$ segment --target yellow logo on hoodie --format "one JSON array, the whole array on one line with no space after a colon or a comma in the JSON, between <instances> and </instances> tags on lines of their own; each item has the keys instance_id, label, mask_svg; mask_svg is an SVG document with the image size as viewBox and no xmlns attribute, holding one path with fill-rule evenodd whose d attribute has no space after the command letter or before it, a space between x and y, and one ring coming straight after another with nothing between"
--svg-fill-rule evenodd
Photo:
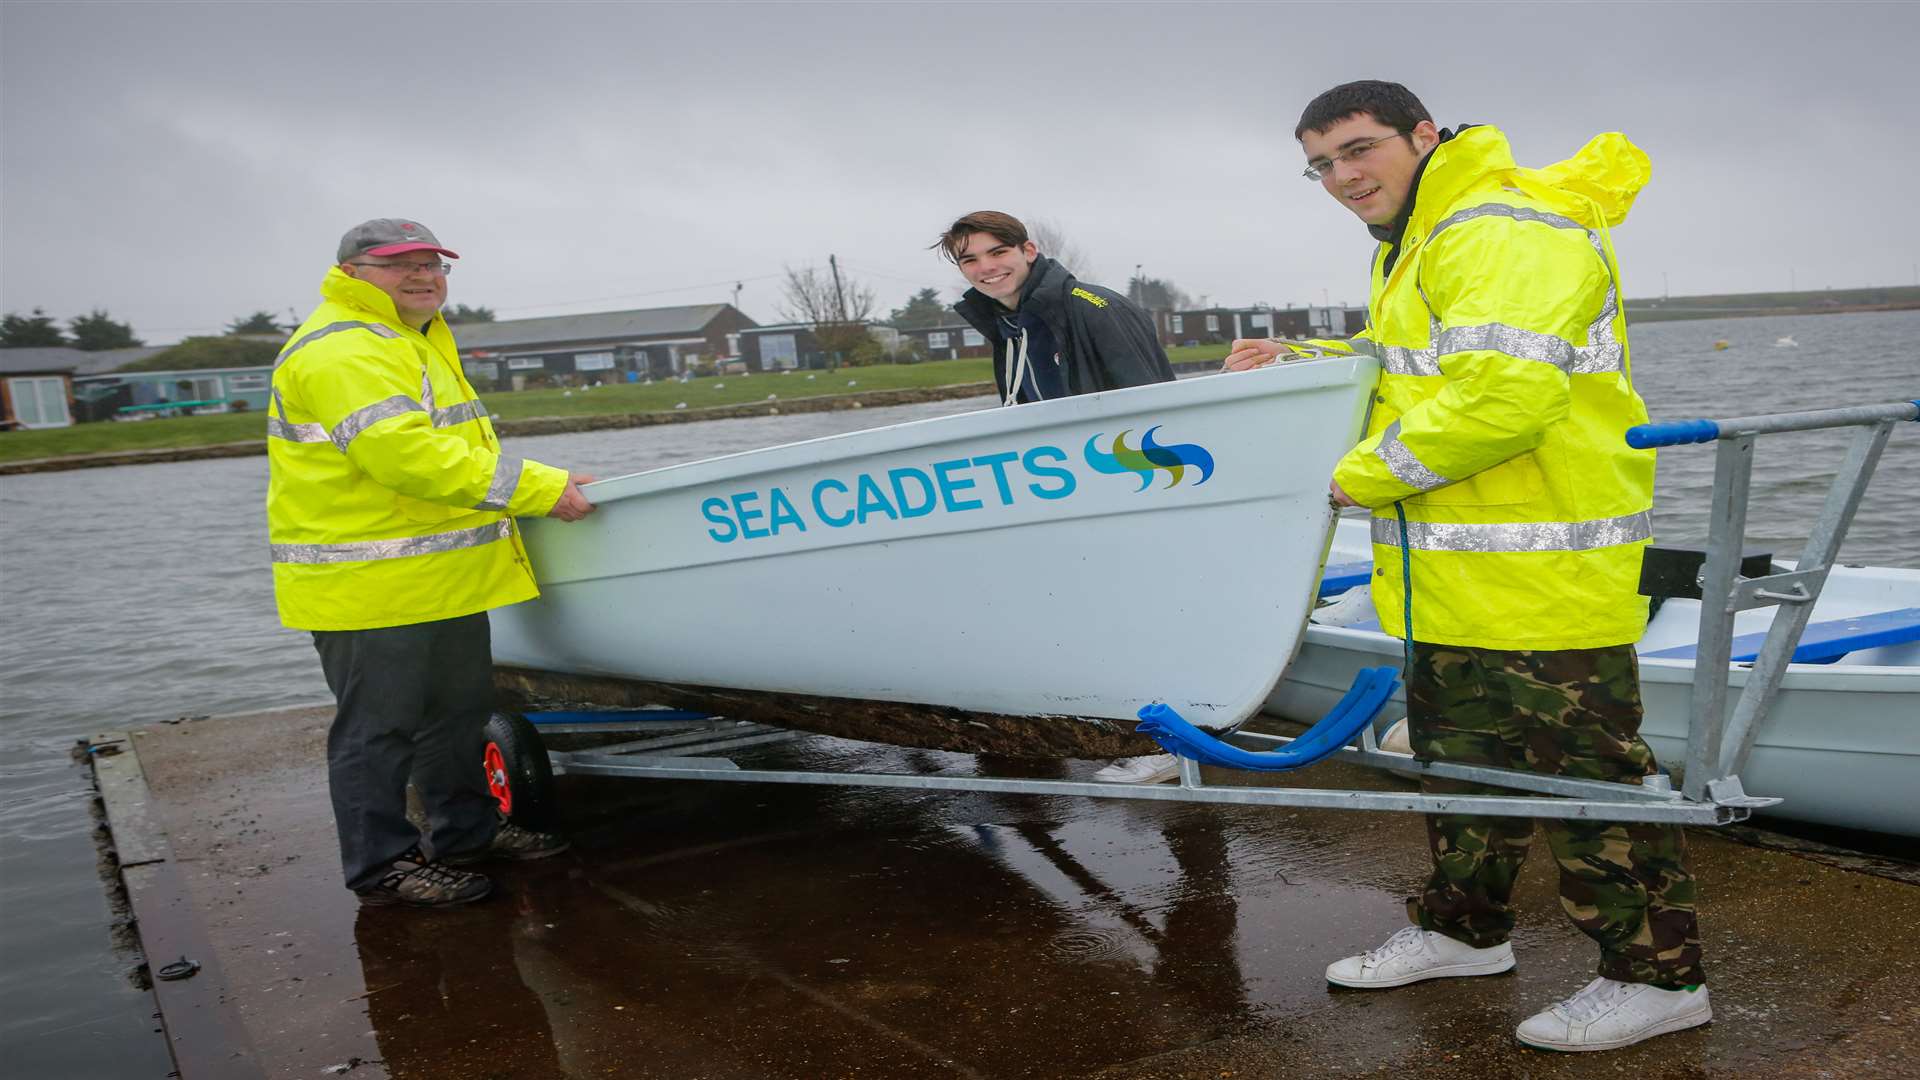
<instances>
[{"instance_id":1,"label":"yellow logo on hoodie","mask_svg":"<svg viewBox=\"0 0 1920 1080\"><path fill-rule=\"evenodd\" d=\"M1109 305L1107 300L1082 288L1077 287L1071 290L1071 295L1081 298L1099 308L1104 308Z\"/></svg>"}]
</instances>

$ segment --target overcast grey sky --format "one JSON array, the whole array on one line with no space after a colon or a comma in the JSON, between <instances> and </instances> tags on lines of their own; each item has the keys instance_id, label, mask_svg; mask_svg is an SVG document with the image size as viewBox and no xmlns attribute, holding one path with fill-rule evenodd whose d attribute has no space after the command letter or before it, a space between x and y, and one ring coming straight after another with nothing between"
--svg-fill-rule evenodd
<instances>
[{"instance_id":1,"label":"overcast grey sky","mask_svg":"<svg viewBox=\"0 0 1920 1080\"><path fill-rule=\"evenodd\" d=\"M1292 126L1313 94L1350 78L1392 78L1412 86L1444 126L1483 121L1505 129L1522 164L1548 165L1602 130L1623 130L1652 155L1653 181L1616 237L1630 294L1747 290L1915 283L1919 4L993 4L989 3L758 5L8 3L0 4L0 309L69 316L103 306L153 344L208 332L254 309L306 314L341 232L369 216L417 216L462 256L450 296L512 317L732 299L761 322L775 320L781 269L838 257L890 307L924 284L951 296L958 275L925 247L953 216L982 207L1053 220L1088 257L1081 276L1122 288L1135 266L1221 303L1364 302L1367 235L1352 216L1304 179Z\"/></svg>"}]
</instances>

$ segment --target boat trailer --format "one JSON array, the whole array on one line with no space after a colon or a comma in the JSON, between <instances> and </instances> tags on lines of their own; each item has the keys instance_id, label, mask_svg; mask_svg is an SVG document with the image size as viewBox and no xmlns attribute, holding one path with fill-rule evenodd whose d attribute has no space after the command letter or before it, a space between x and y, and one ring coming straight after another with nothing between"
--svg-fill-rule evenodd
<instances>
[{"instance_id":1,"label":"boat trailer","mask_svg":"<svg viewBox=\"0 0 1920 1080\"><path fill-rule=\"evenodd\" d=\"M1426 760L1380 748L1374 722L1398 681L1393 668L1366 668L1335 709L1295 738L1243 731L1221 738L1199 731L1162 705L1141 709L1141 729L1181 758L1178 784L1138 785L1047 779L740 767L728 753L800 738L809 732L667 708L496 714L487 726L486 763L490 786L505 813L536 819L550 804L553 775L639 777L1232 804L1711 825L1737 822L1781 799L1746 794L1739 777L1895 422L1920 420L1920 400L1900 403L1725 419L1651 423L1630 428L1625 440L1636 449L1713 442L1718 444L1707 547L1697 581L1702 600L1687 749L1678 790L1664 773L1635 784L1584 780L1514 770ZM1857 427L1797 564L1752 577L1740 574L1755 439L1762 434ZM1207 784L1198 765L1283 772L1330 759L1387 770L1514 789L1518 795L1443 795L1430 793ZM1765 606L1780 606L1729 716L1729 677L1735 613ZM547 751L541 735L636 735L585 751Z\"/></svg>"}]
</instances>

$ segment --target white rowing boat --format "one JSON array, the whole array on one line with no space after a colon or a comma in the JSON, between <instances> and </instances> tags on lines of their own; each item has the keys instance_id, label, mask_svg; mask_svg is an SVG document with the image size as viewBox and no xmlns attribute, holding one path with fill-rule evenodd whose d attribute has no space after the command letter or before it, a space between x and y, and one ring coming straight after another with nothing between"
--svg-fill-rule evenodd
<instances>
[{"instance_id":1,"label":"white rowing boat","mask_svg":"<svg viewBox=\"0 0 1920 1080\"><path fill-rule=\"evenodd\" d=\"M1771 814L1798 820L1906 835L1920 835L1920 632L1920 570L1838 565L1830 572L1741 777L1747 791L1785 798ZM1317 719L1344 693L1361 667L1400 663L1401 642L1381 631L1362 587L1373 560L1366 520L1342 519L1337 526L1322 592L1342 600L1316 614L1298 658L1267 701L1267 712L1291 719ZM1677 598L1664 601L1637 646L1646 716L1641 730L1663 765L1684 760L1700 601ZM1735 619L1731 686L1737 691L1745 685L1747 668L1778 608L1742 611ZM1405 716L1404 689L1385 717Z\"/></svg>"},{"instance_id":2,"label":"white rowing boat","mask_svg":"<svg viewBox=\"0 0 1920 1080\"><path fill-rule=\"evenodd\" d=\"M1300 642L1332 523L1324 477L1361 434L1376 370L1365 356L1304 360L1230 378L1202 378L919 421L623 476L589 486L599 512L576 526L536 519L522 522L543 597L493 614L494 656L507 690L607 704L661 704L894 744L1043 756L1109 757L1155 749L1133 730L1139 708L1164 701L1207 732L1231 731L1259 709Z\"/></svg>"}]
</instances>

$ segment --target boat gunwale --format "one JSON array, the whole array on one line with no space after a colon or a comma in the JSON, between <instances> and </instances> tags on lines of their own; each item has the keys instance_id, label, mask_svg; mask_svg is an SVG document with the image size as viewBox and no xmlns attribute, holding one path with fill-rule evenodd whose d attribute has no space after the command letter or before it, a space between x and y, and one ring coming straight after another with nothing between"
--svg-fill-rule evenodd
<instances>
[{"instance_id":1,"label":"boat gunwale","mask_svg":"<svg viewBox=\"0 0 1920 1080\"><path fill-rule=\"evenodd\" d=\"M1358 353L1354 356L1320 357L1256 369L1097 392L1008 408L996 406L866 428L663 466L594 481L582 487L597 506L724 480L745 480L770 473L837 460L880 455L911 448L927 448L1073 422L1083 417L1094 420L1099 404L1121 395L1174 395L1171 407L1186 408L1214 401L1248 401L1350 385L1361 380L1360 371L1378 366L1373 357ZM975 426L951 439L928 440L917 436L925 426L951 423L963 417L970 418ZM1286 387L1265 392L1239 381L1229 385L1223 379L1271 378L1278 371L1288 372ZM871 443L850 454L814 453L815 449L857 438ZM1322 377L1308 382L1296 373L1303 369L1320 371ZM737 468L742 459L756 459L757 468Z\"/></svg>"},{"instance_id":2,"label":"boat gunwale","mask_svg":"<svg viewBox=\"0 0 1920 1080\"><path fill-rule=\"evenodd\" d=\"M1836 690L1878 693L1920 693L1920 665L1849 665L1843 661L1833 664L1789 664L1781 689ZM1399 639L1380 631L1366 630L1310 622L1305 638L1306 642L1344 649L1350 643L1365 646L1364 651L1378 655L1399 657L1404 653ZM1651 672L1661 676L1650 681L1690 685L1695 662L1688 658L1654 658L1638 657L1644 683ZM1730 686L1744 686L1750 666L1730 667ZM1854 685L1869 678L1877 681L1871 686ZM1890 687L1879 680L1893 682Z\"/></svg>"}]
</instances>

